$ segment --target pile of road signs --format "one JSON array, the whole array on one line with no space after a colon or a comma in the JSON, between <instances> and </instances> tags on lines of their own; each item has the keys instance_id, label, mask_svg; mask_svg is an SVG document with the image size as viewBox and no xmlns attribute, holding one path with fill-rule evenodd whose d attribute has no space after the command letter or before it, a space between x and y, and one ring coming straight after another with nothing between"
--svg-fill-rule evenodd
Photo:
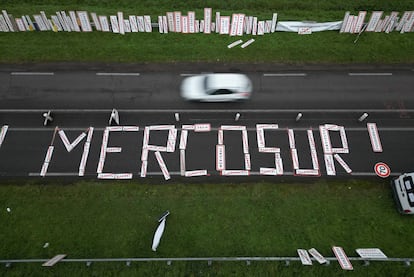
<instances>
[{"instance_id":1,"label":"pile of road signs","mask_svg":"<svg viewBox=\"0 0 414 277\"><path fill-rule=\"evenodd\" d=\"M309 255L310 253L316 261L320 264L325 264L328 262L326 258L321 255L315 248L313 248L308 250L302 249L297 249L298 254L302 264L305 265L312 265L312 261ZM347 270L353 270L353 267L349 259L344 251L341 247L333 246L332 250L340 265L342 269Z\"/></svg>"},{"instance_id":2,"label":"pile of road signs","mask_svg":"<svg viewBox=\"0 0 414 277\"><path fill-rule=\"evenodd\" d=\"M204 19L196 19L195 11L189 11L186 15L179 11L167 12L166 15L159 15L157 23L152 23L151 16L147 15L140 16L130 15L125 19L123 12L119 12L115 15L98 15L93 12L89 13L86 11L59 11L52 15L48 18L44 11L32 16L27 15L17 18L15 18L4 9L0 15L0 32L50 31L59 32L59 31L74 32L92 32L94 27L96 31L119 33L119 34L143 32L153 32L153 26L158 27L159 33L165 34L170 32L179 33L203 33L208 34L213 33L224 34L232 36L253 35L262 35L275 32L277 23L277 13L274 13L271 20L260 20L256 17L243 14L233 14L230 16L223 16L217 11L213 22L212 8L204 8Z\"/></svg>"},{"instance_id":3,"label":"pile of road signs","mask_svg":"<svg viewBox=\"0 0 414 277\"><path fill-rule=\"evenodd\" d=\"M308 250L302 249L296 249L302 265L313 265L310 255L320 264L329 264L328 260L322 255L314 248ZM366 259L366 261L371 260L383 260L388 258L379 248L360 248L355 250L361 258ZM345 252L342 247L334 246L333 245L332 250L339 264L343 270L353 270L353 266Z\"/></svg>"},{"instance_id":4,"label":"pile of road signs","mask_svg":"<svg viewBox=\"0 0 414 277\"><path fill-rule=\"evenodd\" d=\"M202 33L209 34L214 33L235 36L251 35L255 36L282 31L296 32L300 34L310 34L315 31L332 30L340 30L340 33L359 33L363 31L372 32L385 32L398 31L402 33L414 31L414 11L406 11L399 17L399 12L394 12L383 17L383 11L372 11L369 21L365 22L367 11L360 11L358 15L352 15L346 11L343 21L318 23L314 22L288 21L278 21L278 13L273 13L272 19L261 20L257 17L239 13L234 13L230 15L223 15L218 11L213 15L212 8L204 8L202 19L197 19L195 11L190 11L185 14L180 11L167 12L163 15L157 16L158 21L153 23L150 15L134 15L124 16L123 12L119 12L115 15L98 15L94 12L80 11L59 11L48 18L43 10L33 16L26 15L16 18L3 9L0 15L0 32L50 31L83 32L92 32L93 28L97 31L118 33L119 34L145 32L153 32L153 27L157 27L160 34L172 33Z\"/></svg>"},{"instance_id":5,"label":"pile of road signs","mask_svg":"<svg viewBox=\"0 0 414 277\"><path fill-rule=\"evenodd\" d=\"M388 33L394 31L402 33L414 31L414 11L405 11L399 18L399 12L394 11L389 15L384 15L384 11L376 11L372 12L369 21L365 24L365 20L367 13L366 11L360 11L358 15L351 15L350 12L346 12L344 17L342 26L339 33L359 33L363 31L370 32L383 32Z\"/></svg>"}]
</instances>

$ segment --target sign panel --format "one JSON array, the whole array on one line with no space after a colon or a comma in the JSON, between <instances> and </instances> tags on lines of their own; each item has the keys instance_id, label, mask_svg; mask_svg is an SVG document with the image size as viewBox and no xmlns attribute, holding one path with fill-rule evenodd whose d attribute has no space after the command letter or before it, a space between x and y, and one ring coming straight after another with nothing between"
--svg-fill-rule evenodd
<instances>
[{"instance_id":1,"label":"sign panel","mask_svg":"<svg viewBox=\"0 0 414 277\"><path fill-rule=\"evenodd\" d=\"M375 163L374 170L378 177L384 178L389 177L391 172L390 167L386 164L382 162Z\"/></svg>"},{"instance_id":2,"label":"sign panel","mask_svg":"<svg viewBox=\"0 0 414 277\"><path fill-rule=\"evenodd\" d=\"M65 255L67 254L60 254L53 257L53 258L42 264L42 266L48 267L52 267L53 266L67 256Z\"/></svg>"},{"instance_id":3,"label":"sign panel","mask_svg":"<svg viewBox=\"0 0 414 277\"><path fill-rule=\"evenodd\" d=\"M220 19L220 34L229 34L230 29L230 17L228 16L221 16Z\"/></svg>"},{"instance_id":4,"label":"sign panel","mask_svg":"<svg viewBox=\"0 0 414 277\"><path fill-rule=\"evenodd\" d=\"M319 262L317 263L323 264L327 263L327 262L326 258L321 255L315 248L312 248L307 251Z\"/></svg>"},{"instance_id":5,"label":"sign panel","mask_svg":"<svg viewBox=\"0 0 414 277\"><path fill-rule=\"evenodd\" d=\"M358 248L360 249L356 249L356 251L361 258L374 259L387 259L387 256L378 248Z\"/></svg>"},{"instance_id":6,"label":"sign panel","mask_svg":"<svg viewBox=\"0 0 414 277\"><path fill-rule=\"evenodd\" d=\"M211 33L211 21L212 9L210 8L205 8L204 11L204 33L209 34Z\"/></svg>"},{"instance_id":7,"label":"sign panel","mask_svg":"<svg viewBox=\"0 0 414 277\"><path fill-rule=\"evenodd\" d=\"M343 270L353 270L353 267L351 263L343 249L340 247L333 246L332 249L340 265Z\"/></svg>"},{"instance_id":8,"label":"sign panel","mask_svg":"<svg viewBox=\"0 0 414 277\"><path fill-rule=\"evenodd\" d=\"M312 260L311 260L309 255L307 251L308 250L302 249L297 249L297 252L300 258L302 265L312 265Z\"/></svg>"},{"instance_id":9,"label":"sign panel","mask_svg":"<svg viewBox=\"0 0 414 277\"><path fill-rule=\"evenodd\" d=\"M378 24L380 19L381 19L383 12L384 11L374 11L372 14L367 26L366 30L367 32L371 32L375 31L376 27Z\"/></svg>"}]
</instances>

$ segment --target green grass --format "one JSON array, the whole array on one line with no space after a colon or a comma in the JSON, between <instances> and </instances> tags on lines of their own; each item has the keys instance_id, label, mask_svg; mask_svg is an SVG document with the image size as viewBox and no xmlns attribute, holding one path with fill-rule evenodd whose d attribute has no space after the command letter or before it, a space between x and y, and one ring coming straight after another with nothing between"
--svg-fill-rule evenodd
<instances>
[{"instance_id":1,"label":"green grass","mask_svg":"<svg viewBox=\"0 0 414 277\"><path fill-rule=\"evenodd\" d=\"M47 258L59 253L67 253L69 258L114 257L177 257L238 256L296 256L296 249L316 247L324 256L332 256L331 245L342 246L350 256L356 256L354 248L379 247L390 257L414 257L414 249L408 246L414 243L411 228L414 218L401 216L397 213L387 184L353 181L328 183L321 181L316 183L300 184L177 184L151 185L135 183L117 183L81 182L71 185L42 185L36 184L0 186L0 223L0 255L1 259L26 258ZM62 264L48 271L38 265L15 265L10 269L1 268L2 272L19 275L34 271L38 274L89 274L93 272L133 275L152 271L158 275L170 274L183 276L216 275L246 275L284 272L288 277L306 273L315 276L342 273L336 263L328 267L315 266L311 268L304 268L298 263L286 269L282 263L253 263L249 268L243 263L215 263L209 268L206 263L192 263L178 262L169 267L165 263L134 264L130 269L121 264L94 264L92 268L74 264ZM355 274L362 277L366 272L414 273L413 269L405 267L401 264L378 264L365 268L357 263ZM157 224L157 217L167 209L171 211L163 237L157 253L151 251L152 236ZM42 249L45 242L51 243L48 248ZM6 213L6 207L11 207L12 213Z\"/></svg>"},{"instance_id":2,"label":"green grass","mask_svg":"<svg viewBox=\"0 0 414 277\"><path fill-rule=\"evenodd\" d=\"M293 33L279 32L255 38L256 42L244 50L239 47L227 49L227 45L239 38L222 35L188 34L161 34L155 29L153 33L131 33L124 36L110 33L95 32L91 33L54 33L50 32L22 33L0 33L0 63L49 62L119 62L124 63L171 62L269 62L286 64L321 63L360 63L379 64L414 63L414 50L413 43L414 33L402 34L395 32L391 34L379 33L363 33L357 44L353 43L357 35L351 34L340 34L336 31L332 31L303 36ZM241 12L257 16L261 19L271 19L273 12L279 12L279 20L301 20L334 21L342 20L345 11L350 10L355 14L360 10L383 10L388 13L394 10L401 12L414 9L414 0L387 1L382 0L348 1L335 0L327 1L290 1L286 0L274 1L265 0L259 1L248 0L240 1L161 1L67 1L64 5L57 1L27 1L3 1L1 8L16 16L23 14L35 14L42 10L48 15L60 10L84 10L106 15L114 14L118 11L123 11L125 16L132 14L137 15L150 14L155 22L157 16L169 11L178 10L184 12L195 10L199 19L203 15L202 9L207 6L228 15ZM245 41L253 37L245 35L241 38Z\"/></svg>"},{"instance_id":3,"label":"green grass","mask_svg":"<svg viewBox=\"0 0 414 277\"><path fill-rule=\"evenodd\" d=\"M334 32L317 33L307 36L300 36L293 33L282 33L256 38L256 42L247 48L243 49L239 48L227 49L226 45L233 42L236 38L226 36L197 34L193 35L173 34L163 35L157 33L147 34L130 34L123 36L106 33L92 33L28 33L0 34L0 41L2 52L0 59L3 63L75 61L94 62L186 62L245 62L310 63L414 63L414 49L413 45L414 33L402 35L398 33L386 34L363 34L358 43L354 44L355 35L341 34Z\"/></svg>"}]
</instances>

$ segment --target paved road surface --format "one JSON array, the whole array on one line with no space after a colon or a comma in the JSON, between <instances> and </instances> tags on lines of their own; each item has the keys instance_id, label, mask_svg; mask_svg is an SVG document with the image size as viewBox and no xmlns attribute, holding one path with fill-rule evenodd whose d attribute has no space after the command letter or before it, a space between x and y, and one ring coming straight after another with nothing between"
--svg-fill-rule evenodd
<instances>
[{"instance_id":1,"label":"paved road surface","mask_svg":"<svg viewBox=\"0 0 414 277\"><path fill-rule=\"evenodd\" d=\"M189 132L186 153L186 170L206 169L211 176L219 176L216 166L216 146L218 142L218 129L224 125L246 126L248 138L251 167L249 178L253 179L260 175L260 167L275 167L274 153L259 153L256 130L256 123L278 124L279 130L265 131L266 147L280 147L284 176L294 175L293 163L287 129L294 129L300 169L313 169L310 147L306 130L313 130L321 176L327 176L319 125L328 124L344 126L349 151L339 155L352 170L351 175L335 160L336 176L370 176L374 174L373 165L379 161L387 162L394 174L413 170L414 136L413 112L414 96L414 71L410 69L379 69L344 70L327 68L320 70L283 69L245 72L253 81L254 94L251 100L243 103L214 104L210 103L188 103L179 98L179 85L187 75L209 71L192 72L187 69L183 72L162 71L135 72L128 67L128 71L82 70L61 70L25 71L21 68L10 70L3 68L0 72L0 126L9 125L0 149L0 175L5 176L39 176L48 147L53 142L55 150L49 166L47 176L77 176L86 138L68 154L59 135L54 136L56 126L60 126L71 143L91 125L94 130L84 176L96 178L102 144L103 130L107 126L111 108L117 108L120 114L121 125L133 125L141 127L138 132L110 132L108 147L122 147L121 153L107 153L103 172L118 173L132 173L134 178L140 178L141 164L141 153L145 126L158 125L174 125L178 131L174 153L161 153L169 172L173 179L180 175L180 138L183 124L211 123L212 131L201 133ZM226 168L244 170L245 166L242 131L225 131L224 136ZM375 153L372 148L366 122L377 123L383 152ZM151 150L148 157L148 178L163 176L154 154ZM151 131L149 144L166 146L168 131ZM329 131L333 147L344 147L339 131ZM42 124L42 113L47 110L53 110L54 121L45 128ZM357 120L365 111L370 115L363 123ZM300 111L304 116L296 123L295 118ZM240 119L235 121L236 112L241 114ZM179 122L175 117L175 113L179 113Z\"/></svg>"}]
</instances>

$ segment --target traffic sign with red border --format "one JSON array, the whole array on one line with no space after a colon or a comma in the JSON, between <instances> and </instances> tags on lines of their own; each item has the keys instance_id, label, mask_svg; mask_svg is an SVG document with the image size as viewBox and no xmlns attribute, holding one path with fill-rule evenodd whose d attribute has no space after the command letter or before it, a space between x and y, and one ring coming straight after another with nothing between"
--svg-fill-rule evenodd
<instances>
[{"instance_id":1,"label":"traffic sign with red border","mask_svg":"<svg viewBox=\"0 0 414 277\"><path fill-rule=\"evenodd\" d=\"M391 171L389 166L386 164L382 162L375 163L374 170L377 176L384 178L390 176Z\"/></svg>"}]
</instances>

